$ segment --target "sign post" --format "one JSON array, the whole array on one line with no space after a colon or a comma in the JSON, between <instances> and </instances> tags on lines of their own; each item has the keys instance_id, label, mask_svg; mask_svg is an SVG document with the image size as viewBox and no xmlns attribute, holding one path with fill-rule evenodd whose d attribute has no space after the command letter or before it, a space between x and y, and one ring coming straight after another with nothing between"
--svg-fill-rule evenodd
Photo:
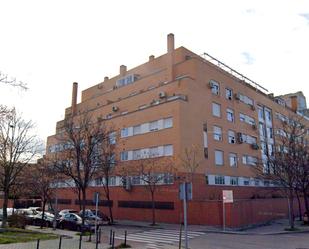
<instances>
[{"instance_id":1,"label":"sign post","mask_svg":"<svg viewBox=\"0 0 309 249\"><path fill-rule=\"evenodd\" d=\"M188 249L188 239L187 222L187 200L192 200L192 183L189 183L185 182L180 184L179 195L180 193L180 200L183 200L184 218L184 224L185 242L185 249Z\"/></svg>"},{"instance_id":2,"label":"sign post","mask_svg":"<svg viewBox=\"0 0 309 249\"><path fill-rule=\"evenodd\" d=\"M231 190L223 190L223 203L222 201L223 207L223 230L225 230L226 224L226 216L225 207L225 203L233 203L233 191Z\"/></svg>"},{"instance_id":3,"label":"sign post","mask_svg":"<svg viewBox=\"0 0 309 249\"><path fill-rule=\"evenodd\" d=\"M94 196L94 200L96 205L96 210L95 217L96 215L95 220L95 231L96 245L97 247L97 242L98 238L97 233L97 222L98 208L99 196L99 192L95 192Z\"/></svg>"}]
</instances>

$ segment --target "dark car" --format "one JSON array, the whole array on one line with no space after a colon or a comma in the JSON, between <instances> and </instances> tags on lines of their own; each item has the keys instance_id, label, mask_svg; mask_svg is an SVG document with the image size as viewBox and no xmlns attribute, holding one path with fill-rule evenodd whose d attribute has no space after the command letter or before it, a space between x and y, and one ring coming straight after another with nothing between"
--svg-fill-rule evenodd
<instances>
[{"instance_id":1,"label":"dark car","mask_svg":"<svg viewBox=\"0 0 309 249\"><path fill-rule=\"evenodd\" d=\"M78 215L74 213L67 213L60 217L58 224L58 227L62 229L66 229L80 231L90 231L94 230L94 223L88 220L85 220L84 225L82 225L82 218Z\"/></svg>"},{"instance_id":2,"label":"dark car","mask_svg":"<svg viewBox=\"0 0 309 249\"><path fill-rule=\"evenodd\" d=\"M54 219L54 215L48 212L45 212L44 214L43 221L42 220L42 212L38 212L38 214L32 217L32 224L35 225L36 225L40 226L42 222L43 222L43 226L48 227L52 227Z\"/></svg>"},{"instance_id":3,"label":"dark car","mask_svg":"<svg viewBox=\"0 0 309 249\"><path fill-rule=\"evenodd\" d=\"M109 224L110 224L110 218L106 215L100 211L98 209L97 213L97 217L96 214L96 210L86 209L85 212L85 219L96 221L94 220L97 219L98 225ZM82 209L79 213L79 214L82 218Z\"/></svg>"}]
</instances>

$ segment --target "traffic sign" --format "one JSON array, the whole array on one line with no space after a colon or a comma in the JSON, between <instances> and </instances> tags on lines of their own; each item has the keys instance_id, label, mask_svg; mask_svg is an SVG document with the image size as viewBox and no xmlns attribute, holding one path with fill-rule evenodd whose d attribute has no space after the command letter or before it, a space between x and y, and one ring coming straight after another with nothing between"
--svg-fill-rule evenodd
<instances>
[{"instance_id":1,"label":"traffic sign","mask_svg":"<svg viewBox=\"0 0 309 249\"><path fill-rule=\"evenodd\" d=\"M231 190L223 190L223 202L226 203L233 203L233 191Z\"/></svg>"}]
</instances>

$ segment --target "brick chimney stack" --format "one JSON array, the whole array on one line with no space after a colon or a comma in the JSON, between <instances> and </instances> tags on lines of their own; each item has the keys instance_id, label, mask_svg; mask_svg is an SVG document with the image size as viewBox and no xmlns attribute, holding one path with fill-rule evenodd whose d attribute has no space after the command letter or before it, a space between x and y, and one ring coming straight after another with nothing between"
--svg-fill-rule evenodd
<instances>
[{"instance_id":1,"label":"brick chimney stack","mask_svg":"<svg viewBox=\"0 0 309 249\"><path fill-rule=\"evenodd\" d=\"M73 83L72 92L72 98L71 111L73 117L76 113L77 99L78 87L78 83L76 82Z\"/></svg>"},{"instance_id":2,"label":"brick chimney stack","mask_svg":"<svg viewBox=\"0 0 309 249\"><path fill-rule=\"evenodd\" d=\"M167 75L168 81L173 81L174 79L174 45L174 34L170 33L167 37L167 51L168 55L167 66Z\"/></svg>"}]
</instances>

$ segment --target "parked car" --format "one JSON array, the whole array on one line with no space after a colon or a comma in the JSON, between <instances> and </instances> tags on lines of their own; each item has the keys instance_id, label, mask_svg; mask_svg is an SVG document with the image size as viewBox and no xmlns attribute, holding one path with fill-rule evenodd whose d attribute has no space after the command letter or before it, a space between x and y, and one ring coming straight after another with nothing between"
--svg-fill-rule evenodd
<instances>
[{"instance_id":1,"label":"parked car","mask_svg":"<svg viewBox=\"0 0 309 249\"><path fill-rule=\"evenodd\" d=\"M18 214L24 215L26 217L27 223L28 225L32 225L33 221L33 218L39 213L35 210L31 209L17 209L16 212Z\"/></svg>"},{"instance_id":2,"label":"parked car","mask_svg":"<svg viewBox=\"0 0 309 249\"><path fill-rule=\"evenodd\" d=\"M38 211L36 212L40 212L43 211L41 207L28 207L28 209Z\"/></svg>"},{"instance_id":3,"label":"parked car","mask_svg":"<svg viewBox=\"0 0 309 249\"><path fill-rule=\"evenodd\" d=\"M89 220L85 220L84 223L84 225L82 225L82 218L78 215L74 213L66 213L62 216L61 216L58 223L58 227L62 229L66 229L80 231L90 231L94 230L94 223Z\"/></svg>"},{"instance_id":4,"label":"parked car","mask_svg":"<svg viewBox=\"0 0 309 249\"><path fill-rule=\"evenodd\" d=\"M7 216L9 217L10 216L15 212L16 212L17 209L9 208L7 208ZM0 212L0 220L4 219L3 218L3 210L1 207Z\"/></svg>"},{"instance_id":5,"label":"parked car","mask_svg":"<svg viewBox=\"0 0 309 249\"><path fill-rule=\"evenodd\" d=\"M58 214L60 217L64 215L65 214L69 213L73 213L77 214L78 212L76 210L70 209L63 209L65 210L61 210Z\"/></svg>"},{"instance_id":6,"label":"parked car","mask_svg":"<svg viewBox=\"0 0 309 249\"><path fill-rule=\"evenodd\" d=\"M44 212L43 222L43 226L48 227L52 227L54 219L54 215L48 212ZM35 216L33 216L32 220L32 224L34 225L38 225L40 226L42 222L42 212L38 212Z\"/></svg>"},{"instance_id":7,"label":"parked car","mask_svg":"<svg viewBox=\"0 0 309 249\"><path fill-rule=\"evenodd\" d=\"M106 224L110 224L110 218L106 215L100 211L98 209L97 213L97 217L96 214L96 210L86 209L85 212L85 219L88 219L93 220L97 219L99 225ZM82 209L79 213L79 214L82 218Z\"/></svg>"}]
</instances>

